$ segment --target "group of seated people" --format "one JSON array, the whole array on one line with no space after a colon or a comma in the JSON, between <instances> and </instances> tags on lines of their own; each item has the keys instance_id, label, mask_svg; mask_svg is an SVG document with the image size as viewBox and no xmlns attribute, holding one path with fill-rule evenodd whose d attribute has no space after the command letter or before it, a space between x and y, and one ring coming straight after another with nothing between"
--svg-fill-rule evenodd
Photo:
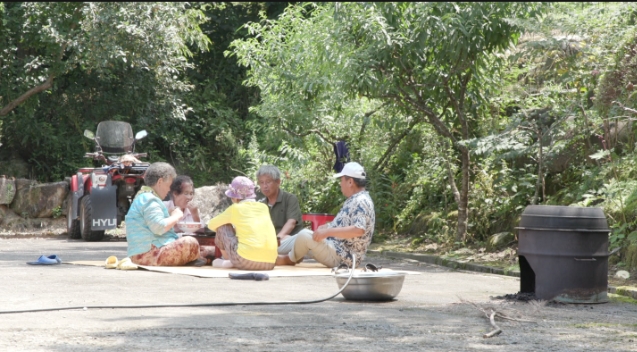
<instances>
[{"instance_id":1,"label":"group of seated people","mask_svg":"<svg viewBox=\"0 0 637 352\"><path fill-rule=\"evenodd\" d=\"M215 233L215 244L220 250L223 258L216 258L211 264L216 267L233 268L244 270L271 270L277 265L294 265L300 262L307 256L328 267L336 267L342 264L352 266L352 255L362 261L372 238L375 221L374 205L366 188L366 175L362 166L354 162L349 162L333 177L340 179L341 192L347 198L333 221L320 226L314 231L304 228L301 211L297 197L281 189L281 172L273 165L264 165L257 171L256 179L264 198L257 200L253 181L243 176L235 177L225 193L234 203L207 223L207 227ZM174 168L169 163L157 162L150 165L144 176L145 184L137 194L126 216L128 255L134 264L152 266L178 266L205 262L213 257L213 253L191 236L180 236L178 223L184 221L201 222L197 208L191 204L194 194L194 184L188 176L177 176ZM168 194L171 200L164 201Z\"/></svg>"}]
</instances>

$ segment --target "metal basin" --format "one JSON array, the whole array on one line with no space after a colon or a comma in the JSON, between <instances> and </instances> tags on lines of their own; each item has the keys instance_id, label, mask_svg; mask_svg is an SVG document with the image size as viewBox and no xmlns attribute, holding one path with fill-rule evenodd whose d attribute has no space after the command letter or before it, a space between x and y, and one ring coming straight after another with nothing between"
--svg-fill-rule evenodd
<instances>
[{"instance_id":1,"label":"metal basin","mask_svg":"<svg viewBox=\"0 0 637 352\"><path fill-rule=\"evenodd\" d=\"M386 301L394 299L398 295L402 288L405 276L405 273L391 272L364 272L360 273L355 273L347 287L341 293L346 299L351 300L380 301ZM349 277L349 273L344 273L335 275L339 289L343 287Z\"/></svg>"}]
</instances>

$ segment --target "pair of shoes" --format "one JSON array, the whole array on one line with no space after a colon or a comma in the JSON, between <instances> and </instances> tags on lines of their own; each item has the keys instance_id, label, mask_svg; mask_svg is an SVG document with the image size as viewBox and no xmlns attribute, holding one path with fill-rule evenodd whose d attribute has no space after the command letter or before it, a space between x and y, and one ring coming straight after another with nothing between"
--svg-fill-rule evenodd
<instances>
[{"instance_id":1,"label":"pair of shoes","mask_svg":"<svg viewBox=\"0 0 637 352\"><path fill-rule=\"evenodd\" d=\"M56 255L48 255L50 256L41 255L38 259L37 261L27 262L27 264L34 265L54 265L59 264L62 262L60 258Z\"/></svg>"},{"instance_id":2,"label":"pair of shoes","mask_svg":"<svg viewBox=\"0 0 637 352\"><path fill-rule=\"evenodd\" d=\"M119 262L116 256L110 256L106 259L105 264L105 268L107 269L130 270L134 270L138 269L138 266L133 263L130 259L131 258L125 258L120 261Z\"/></svg>"},{"instance_id":3,"label":"pair of shoes","mask_svg":"<svg viewBox=\"0 0 637 352\"><path fill-rule=\"evenodd\" d=\"M117 265L116 269L121 270L134 270L138 269L138 266L131 261L130 258L125 258L123 259L117 263Z\"/></svg>"},{"instance_id":4,"label":"pair of shoes","mask_svg":"<svg viewBox=\"0 0 637 352\"><path fill-rule=\"evenodd\" d=\"M116 256L110 256L106 259L105 264L105 268L108 269L114 269L117 267L118 261L118 260Z\"/></svg>"}]
</instances>

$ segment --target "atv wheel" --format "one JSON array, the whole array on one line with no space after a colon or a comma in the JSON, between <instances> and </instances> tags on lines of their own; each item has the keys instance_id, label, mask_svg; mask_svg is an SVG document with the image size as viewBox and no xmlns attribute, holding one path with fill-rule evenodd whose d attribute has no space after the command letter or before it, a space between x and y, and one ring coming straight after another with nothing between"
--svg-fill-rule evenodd
<instances>
[{"instance_id":1,"label":"atv wheel","mask_svg":"<svg viewBox=\"0 0 637 352\"><path fill-rule=\"evenodd\" d=\"M90 197L90 195L85 195L80 202L80 223L81 237L86 241L98 241L102 240L105 232L104 230L93 231L91 230L92 214L92 207Z\"/></svg>"},{"instance_id":2,"label":"atv wheel","mask_svg":"<svg viewBox=\"0 0 637 352\"><path fill-rule=\"evenodd\" d=\"M71 191L67 200L67 231L69 238L74 239L80 239L81 237L79 220L72 218L74 214L72 214L73 209L72 204L73 196Z\"/></svg>"}]
</instances>

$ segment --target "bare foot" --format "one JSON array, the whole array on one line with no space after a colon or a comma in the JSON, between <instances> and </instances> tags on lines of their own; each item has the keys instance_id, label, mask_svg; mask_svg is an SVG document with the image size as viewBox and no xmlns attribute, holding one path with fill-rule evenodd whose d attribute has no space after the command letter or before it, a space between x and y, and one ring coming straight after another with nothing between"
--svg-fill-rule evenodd
<instances>
[{"instance_id":1,"label":"bare foot","mask_svg":"<svg viewBox=\"0 0 637 352\"><path fill-rule=\"evenodd\" d=\"M276 266L291 265L295 265L296 263L291 260L288 255L278 255L277 260L276 258L275 264Z\"/></svg>"}]
</instances>

